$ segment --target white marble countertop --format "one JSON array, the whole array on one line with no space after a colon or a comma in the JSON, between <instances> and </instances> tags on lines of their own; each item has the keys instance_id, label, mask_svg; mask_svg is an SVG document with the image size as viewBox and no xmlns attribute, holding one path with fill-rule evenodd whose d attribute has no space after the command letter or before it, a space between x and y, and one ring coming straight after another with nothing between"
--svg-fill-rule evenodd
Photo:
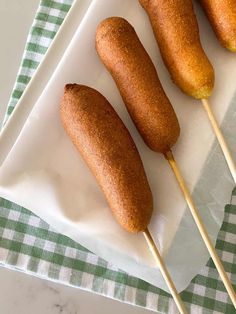
<instances>
[{"instance_id":1,"label":"white marble countertop","mask_svg":"<svg viewBox=\"0 0 236 314\"><path fill-rule=\"evenodd\" d=\"M51 282L21 273L17 271L9 270L0 266L0 314L91 314L104 314L108 313L116 314L120 313L131 314L142 314L155 313L144 309L129 305L103 297L97 294ZM0 69L0 126L1 126L9 99L21 61L28 32L40 0L0 0L0 30L1 46Z\"/></svg>"},{"instance_id":2,"label":"white marble countertop","mask_svg":"<svg viewBox=\"0 0 236 314\"><path fill-rule=\"evenodd\" d=\"M14 271L0 268L0 313L3 314L81 314L104 314L109 313L116 314L120 313L133 314L137 314L152 313L152 312L103 297L92 293L46 281Z\"/></svg>"},{"instance_id":3,"label":"white marble countertop","mask_svg":"<svg viewBox=\"0 0 236 314\"><path fill-rule=\"evenodd\" d=\"M141 308L135 307L105 298L95 294L49 282L14 271L0 268L0 314L62 314L74 314L78 313L83 314L94 313L92 314L111 313L116 314L120 313L135 314L152 313ZM28 31L33 19L39 0L0 0L0 36L1 40L0 77L0 84L1 88L0 97L0 124L1 124L20 63Z\"/></svg>"}]
</instances>

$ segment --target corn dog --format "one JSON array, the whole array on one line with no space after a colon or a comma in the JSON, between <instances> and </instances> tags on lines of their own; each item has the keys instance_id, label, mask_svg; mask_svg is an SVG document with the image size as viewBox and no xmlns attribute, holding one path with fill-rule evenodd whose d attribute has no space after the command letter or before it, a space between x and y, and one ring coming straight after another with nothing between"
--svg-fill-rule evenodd
<instances>
[{"instance_id":1,"label":"corn dog","mask_svg":"<svg viewBox=\"0 0 236 314\"><path fill-rule=\"evenodd\" d=\"M168 69L175 84L179 86L183 92L198 99L203 99L207 98L211 95L214 84L214 70L202 48L199 36L199 31L191 0L138 0L148 14L156 39L158 43L163 60Z\"/></svg>"},{"instance_id":2,"label":"corn dog","mask_svg":"<svg viewBox=\"0 0 236 314\"><path fill-rule=\"evenodd\" d=\"M179 310L181 314L186 314L187 312L167 269L163 260L147 227L151 217L153 208L153 202L151 193L140 157L135 145L128 131L108 101L99 93L95 90L85 86L73 84L68 84L65 88L64 96L61 103L61 118L65 129L72 141L78 149L99 183L106 197L115 217L122 227L131 233L142 231L150 250L154 257L166 283L169 288Z\"/></svg>"},{"instance_id":3,"label":"corn dog","mask_svg":"<svg viewBox=\"0 0 236 314\"><path fill-rule=\"evenodd\" d=\"M235 0L200 0L200 2L205 11L208 18L219 40L224 47L233 52L236 52L236 4Z\"/></svg>"},{"instance_id":4,"label":"corn dog","mask_svg":"<svg viewBox=\"0 0 236 314\"><path fill-rule=\"evenodd\" d=\"M159 81L154 74L155 69L143 46L140 42L133 28L128 22L121 18L110 18L105 20L98 26L96 36L96 45L97 51L101 59L113 77L135 124L151 149L162 152L169 164L173 172L193 217L204 242L216 267L233 303L236 304L235 293L232 285L214 248L200 214L192 198L184 179L174 158L170 145L171 140L165 148L164 141L164 137L161 137L161 146L153 146L155 136L160 136L158 132L158 121L162 125L163 119L168 118L168 114L165 108L166 116L158 113L162 106L161 99L168 110L171 115L174 110L166 100L166 96L161 86ZM170 135L169 139L173 139L177 140L178 136L176 131L178 124L176 116L174 120L172 115L172 119L167 121L174 124L176 128L172 135L172 129L165 123L165 133ZM175 289L171 290L172 284L167 287L169 287L181 313L187 313ZM160 94L157 102L153 102L153 96L156 94L152 91L157 89ZM151 132L146 131L147 126L151 124ZM157 252L155 256L159 262L160 255ZM148 241L148 229L144 234ZM153 240L148 244L152 248ZM169 1L173 4L175 0ZM154 118L156 123L152 123ZM150 4L151 0L146 2ZM160 0L158 4L163 2ZM157 107L157 111L153 110ZM159 150L154 149L158 147ZM152 104L152 106L146 104Z\"/></svg>"},{"instance_id":5,"label":"corn dog","mask_svg":"<svg viewBox=\"0 0 236 314\"><path fill-rule=\"evenodd\" d=\"M128 110L135 124L146 143L152 150L163 153L170 150L177 140L179 136L180 130L177 118L173 109L160 83L155 67L136 34L134 29L125 19L117 17L112 17L101 22L97 29L96 36L96 49L101 59L113 77L116 83Z\"/></svg>"},{"instance_id":6,"label":"corn dog","mask_svg":"<svg viewBox=\"0 0 236 314\"><path fill-rule=\"evenodd\" d=\"M85 86L74 84L69 84L65 86L64 95L61 102L60 113L63 125L67 133L74 144L79 151L92 172L96 178L104 193L115 217L122 227L128 231L134 233L145 230L151 218L153 207L152 195L143 166L140 156L134 143L127 129L110 104L100 93L93 89Z\"/></svg>"}]
</instances>

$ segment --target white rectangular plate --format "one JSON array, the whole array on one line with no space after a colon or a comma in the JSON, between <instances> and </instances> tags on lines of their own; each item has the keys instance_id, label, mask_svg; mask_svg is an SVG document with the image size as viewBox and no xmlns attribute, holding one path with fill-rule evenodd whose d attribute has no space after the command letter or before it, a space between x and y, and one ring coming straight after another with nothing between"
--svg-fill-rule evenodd
<instances>
[{"instance_id":1,"label":"white rectangular plate","mask_svg":"<svg viewBox=\"0 0 236 314\"><path fill-rule=\"evenodd\" d=\"M194 224L169 167L162 155L152 152L146 147L129 117L121 98L113 81L100 61L95 50L95 35L96 27L101 20L110 16L121 16L127 19L134 27L157 68L162 83L178 115L181 127L181 136L174 150L176 158L200 209L213 241L215 240L223 218L224 205L229 201L233 184L228 170L218 146L214 142L214 136L200 103L184 95L173 85L163 64L147 16L137 1L94 0L67 49L62 59L43 93L36 103L16 141L10 149L0 169L0 195L29 209L53 226L57 230L73 239L120 268L163 289L167 289L143 238L142 234L136 235L128 234L114 221L103 195L93 177L66 135L61 124L59 114L59 105L65 83L75 83L88 85L97 89L109 100L130 131L141 154L154 197L155 208L150 227L151 232L165 257L166 263L179 291L184 289L193 277L206 262L208 255ZM228 53L219 46L202 12L199 16L203 44L216 70L216 87L212 100L216 114L223 125L229 142L233 143L233 136L236 132L232 113L233 108L232 101L235 90L234 81L236 74L236 60L233 54Z\"/></svg>"}]
</instances>

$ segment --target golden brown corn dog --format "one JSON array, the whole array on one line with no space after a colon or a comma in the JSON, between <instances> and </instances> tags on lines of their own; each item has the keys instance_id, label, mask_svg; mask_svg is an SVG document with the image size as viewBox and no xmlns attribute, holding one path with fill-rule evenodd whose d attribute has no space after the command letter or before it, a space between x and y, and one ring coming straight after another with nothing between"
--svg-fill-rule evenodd
<instances>
[{"instance_id":1,"label":"golden brown corn dog","mask_svg":"<svg viewBox=\"0 0 236 314\"><path fill-rule=\"evenodd\" d=\"M198 26L195 14L194 14L192 2L191 0L139 0L140 3L146 11L149 17L156 39L158 43L163 60L169 71L173 80L185 93L198 99L202 99L207 98L211 95L214 84L214 71L201 45Z\"/></svg>"},{"instance_id":2,"label":"golden brown corn dog","mask_svg":"<svg viewBox=\"0 0 236 314\"><path fill-rule=\"evenodd\" d=\"M200 0L200 2L205 11L208 18L219 40L224 47L233 52L236 52L236 0Z\"/></svg>"},{"instance_id":3,"label":"golden brown corn dog","mask_svg":"<svg viewBox=\"0 0 236 314\"><path fill-rule=\"evenodd\" d=\"M155 68L149 56L145 50L133 28L124 18L114 17L105 20L101 22L97 29L96 38L96 49L101 59L113 77L116 83L129 112L134 122L147 145L153 150L163 153L170 150L177 140L180 132L178 121L174 111L161 85Z\"/></svg>"},{"instance_id":4,"label":"golden brown corn dog","mask_svg":"<svg viewBox=\"0 0 236 314\"><path fill-rule=\"evenodd\" d=\"M122 227L131 232L137 232L145 230L151 218L153 207L152 195L143 166L141 159L133 140L123 123L110 104L100 93L93 89L85 86L74 84L66 84L63 98L61 102L60 113L62 122L67 133L74 144L79 151L97 180L105 195L115 217Z\"/></svg>"}]
</instances>

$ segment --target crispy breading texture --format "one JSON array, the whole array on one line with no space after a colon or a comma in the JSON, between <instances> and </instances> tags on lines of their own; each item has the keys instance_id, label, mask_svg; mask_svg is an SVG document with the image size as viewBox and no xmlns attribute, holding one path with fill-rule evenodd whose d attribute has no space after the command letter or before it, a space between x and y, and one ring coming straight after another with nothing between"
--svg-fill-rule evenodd
<instances>
[{"instance_id":1,"label":"crispy breading texture","mask_svg":"<svg viewBox=\"0 0 236 314\"><path fill-rule=\"evenodd\" d=\"M101 22L97 28L96 37L96 49L102 61L109 71L115 81L130 115L144 140L152 150L163 153L168 152L176 142L179 136L180 130L178 121L175 113L161 85L154 65L139 39L134 29L125 19L118 17L111 17Z\"/></svg>"},{"instance_id":2,"label":"crispy breading texture","mask_svg":"<svg viewBox=\"0 0 236 314\"><path fill-rule=\"evenodd\" d=\"M201 5L202 5L211 24L219 40L224 47L233 52L236 52L236 0L200 0Z\"/></svg>"},{"instance_id":3,"label":"crispy breading texture","mask_svg":"<svg viewBox=\"0 0 236 314\"><path fill-rule=\"evenodd\" d=\"M105 195L113 214L121 226L128 231L134 233L145 230L150 221L153 209L153 202L152 195L140 156L134 143L127 129L109 102L97 91L86 86L74 84L69 84L65 86L64 95L61 102L60 111L61 118L64 128L97 180Z\"/></svg>"},{"instance_id":4,"label":"crispy breading texture","mask_svg":"<svg viewBox=\"0 0 236 314\"><path fill-rule=\"evenodd\" d=\"M191 0L138 0L148 14L163 60L168 69L175 84L179 86L183 92L198 99L202 99L207 98L211 95L214 84L214 70L203 49L200 41L198 25Z\"/></svg>"}]
</instances>

